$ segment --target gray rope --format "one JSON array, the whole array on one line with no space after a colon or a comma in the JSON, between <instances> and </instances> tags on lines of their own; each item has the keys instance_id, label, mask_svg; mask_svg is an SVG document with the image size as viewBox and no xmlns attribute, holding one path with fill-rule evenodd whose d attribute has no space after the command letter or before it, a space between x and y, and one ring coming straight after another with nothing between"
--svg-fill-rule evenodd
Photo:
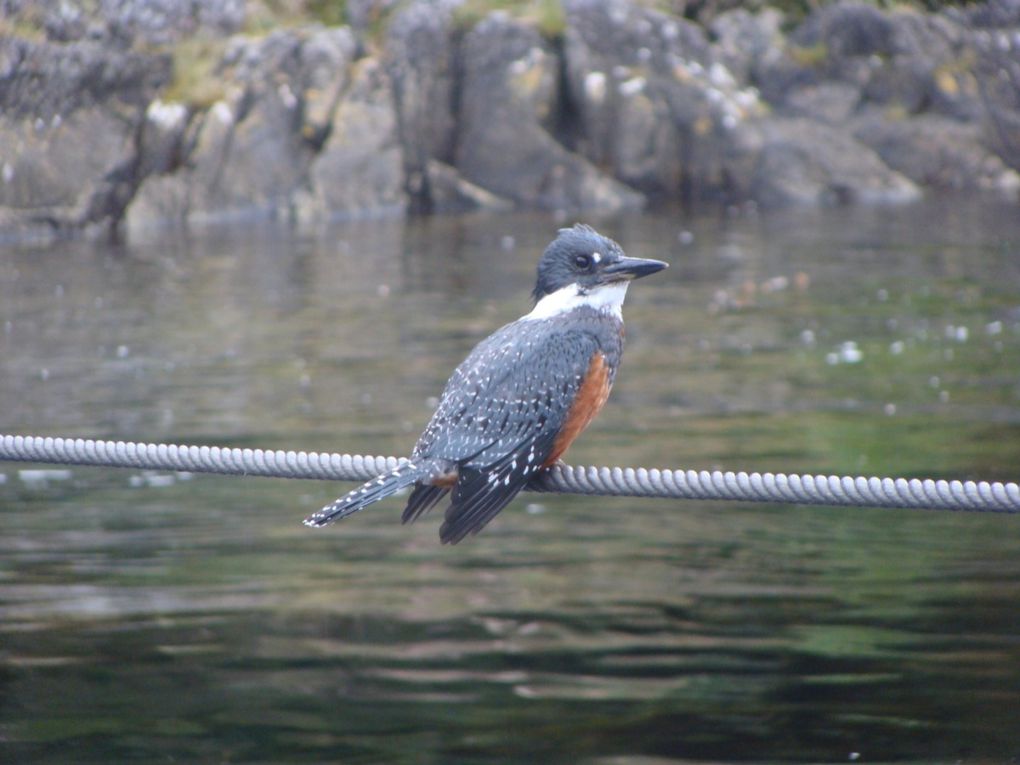
<instances>
[{"instance_id":1,"label":"gray rope","mask_svg":"<svg viewBox=\"0 0 1020 765\"><path fill-rule=\"evenodd\" d=\"M998 482L810 475L631 468L585 467L558 465L535 479L528 488L534 491L634 497L749 501L800 504L917 508L1020 513L1020 485ZM0 460L311 479L366 481L396 467L402 460L389 457L327 453L154 444L99 440L0 435Z\"/></svg>"}]
</instances>

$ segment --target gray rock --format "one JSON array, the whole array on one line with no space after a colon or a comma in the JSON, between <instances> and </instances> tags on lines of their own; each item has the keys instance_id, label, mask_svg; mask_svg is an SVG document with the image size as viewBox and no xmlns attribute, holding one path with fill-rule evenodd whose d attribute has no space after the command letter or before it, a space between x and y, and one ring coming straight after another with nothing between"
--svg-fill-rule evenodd
<instances>
[{"instance_id":1,"label":"gray rock","mask_svg":"<svg viewBox=\"0 0 1020 765\"><path fill-rule=\"evenodd\" d=\"M170 80L171 68L170 56L123 51L89 41L64 45L0 35L0 111L9 119L50 120L55 117L65 118L79 108L100 106L140 122L142 113L155 94Z\"/></svg>"},{"instance_id":2,"label":"gray rock","mask_svg":"<svg viewBox=\"0 0 1020 765\"><path fill-rule=\"evenodd\" d=\"M980 126L981 142L1013 169L1020 169L1020 13L1017 0L997 0L983 5L926 15L910 8L885 12L865 3L843 2L818 8L792 35L785 55L754 73L766 98L782 113L837 123L842 111L851 116L878 108L900 120L922 115L949 117L963 125ZM941 139L949 134L940 121L920 122L916 129L903 126L874 128L868 134L890 162L896 154L890 147L916 139L917 144L898 160L917 178L929 178L937 185L965 186L1010 183L1008 174L995 181L1000 169L979 159L982 149L972 143L973 130L956 131L962 143L955 154ZM970 183L958 175L968 166L978 173ZM859 95L856 109L848 109L856 91ZM842 103L830 97L841 93Z\"/></svg>"},{"instance_id":3,"label":"gray rock","mask_svg":"<svg viewBox=\"0 0 1020 765\"><path fill-rule=\"evenodd\" d=\"M337 106L332 119L333 129L321 152L315 159L311 169L312 194L309 203L300 212L300 218L361 217L403 213L408 202L403 187L403 158L397 130L397 122L390 81L384 67L376 59L366 58L356 64L351 87Z\"/></svg>"},{"instance_id":4,"label":"gray rock","mask_svg":"<svg viewBox=\"0 0 1020 765\"><path fill-rule=\"evenodd\" d=\"M923 107L929 86L931 64L922 60L925 50L941 51L943 43L931 30L914 22L923 18L909 11L897 14L887 14L872 5L856 2L839 2L818 8L792 33L782 54L757 62L753 74L766 98L776 106L787 106L799 99L803 101L801 90L816 91L832 84L860 91L862 99L869 98L876 102L900 106L912 112ZM803 109L798 106L793 110L801 114Z\"/></svg>"},{"instance_id":5,"label":"gray rock","mask_svg":"<svg viewBox=\"0 0 1020 765\"><path fill-rule=\"evenodd\" d=\"M121 232L129 241L136 242L172 231L182 232L187 230L191 208L191 191L188 177L183 173L176 174L152 175L142 181L126 210L120 225Z\"/></svg>"},{"instance_id":6,"label":"gray rock","mask_svg":"<svg viewBox=\"0 0 1020 765\"><path fill-rule=\"evenodd\" d=\"M865 98L872 103L901 109L911 114L934 111L962 119L981 119L977 83L966 75L968 54L962 49L970 45L968 31L941 15L925 15L905 9L887 15L894 29L895 54L874 67L869 81L864 88Z\"/></svg>"},{"instance_id":7,"label":"gray rock","mask_svg":"<svg viewBox=\"0 0 1020 765\"><path fill-rule=\"evenodd\" d=\"M233 38L221 65L221 75L229 84L226 99L214 105L203 117L194 146L187 160L190 192L188 219L194 222L253 216L289 219L297 214L296 205L303 202L309 186L310 166L334 127L335 113L345 87L349 86L355 43L349 31L316 27L278 32L261 39Z\"/></svg>"},{"instance_id":8,"label":"gray rock","mask_svg":"<svg viewBox=\"0 0 1020 765\"><path fill-rule=\"evenodd\" d=\"M139 178L144 178L149 175L169 172L180 164L184 150L184 140L191 116L187 107L179 103L166 103L157 99L148 104L139 137L137 148L138 159L136 173Z\"/></svg>"},{"instance_id":9,"label":"gray rock","mask_svg":"<svg viewBox=\"0 0 1020 765\"><path fill-rule=\"evenodd\" d=\"M851 203L874 204L893 204L914 201L920 197L920 191L913 182L885 165L875 153L842 130L804 119L775 119L761 123L761 145L749 195L766 207L797 205L826 205Z\"/></svg>"},{"instance_id":10,"label":"gray rock","mask_svg":"<svg viewBox=\"0 0 1020 765\"><path fill-rule=\"evenodd\" d=\"M985 128L986 142L1007 165L1013 169L1020 170L1020 109L1011 109L992 107L989 110L989 123ZM1017 88L1020 89L1020 81Z\"/></svg>"},{"instance_id":11,"label":"gray rock","mask_svg":"<svg viewBox=\"0 0 1020 765\"><path fill-rule=\"evenodd\" d=\"M245 0L217 0L211 3L200 0L100 0L93 2L78 0L1 0L0 15L25 26L42 29L50 40L60 42L92 39L123 47L140 44L157 45L169 43L200 32L211 35L225 35L239 31L245 20Z\"/></svg>"},{"instance_id":12,"label":"gray rock","mask_svg":"<svg viewBox=\"0 0 1020 765\"><path fill-rule=\"evenodd\" d=\"M994 30L978 30L974 35L974 46L977 52L977 59L970 73L972 78L963 79L966 84L977 84L986 143L1012 168L1020 170L1020 22L1014 22L1013 26ZM998 5L1008 5L1004 1Z\"/></svg>"},{"instance_id":13,"label":"gray rock","mask_svg":"<svg viewBox=\"0 0 1020 765\"><path fill-rule=\"evenodd\" d=\"M400 0L346 0L342 3L335 4L343 9L344 22L359 34L371 34L373 30L390 21L388 17L400 4Z\"/></svg>"},{"instance_id":14,"label":"gray rock","mask_svg":"<svg viewBox=\"0 0 1020 765\"><path fill-rule=\"evenodd\" d=\"M814 85L799 88L789 94L786 101L786 112L791 116L800 116L833 125L844 125L857 110L862 100L862 91L857 87L847 83L835 81L825 81Z\"/></svg>"},{"instance_id":15,"label":"gray rock","mask_svg":"<svg viewBox=\"0 0 1020 765\"><path fill-rule=\"evenodd\" d=\"M590 162L569 151L552 137L561 121L559 85L560 63L555 50L536 30L501 13L492 14L467 33L463 45L463 72L459 117L459 132L455 164L462 177L523 207L561 210L629 208L643 204L641 195L599 172Z\"/></svg>"},{"instance_id":16,"label":"gray rock","mask_svg":"<svg viewBox=\"0 0 1020 765\"><path fill-rule=\"evenodd\" d=\"M232 105L234 125L223 161L212 183L204 189L208 193L201 206L209 213L231 216L242 214L274 215L287 219L289 212L291 195L303 184L313 155L313 146L304 139L301 97L304 92L303 71L300 67L301 38L290 32L275 32L262 39L235 38L224 59L224 75L238 83L240 93ZM191 159L198 165L204 162L197 152Z\"/></svg>"},{"instance_id":17,"label":"gray rock","mask_svg":"<svg viewBox=\"0 0 1020 765\"><path fill-rule=\"evenodd\" d=\"M405 205L401 152L397 138L392 90L385 72L373 58L355 59L359 47L349 29L315 27L277 32L260 39L232 38L215 73L223 85L223 98L209 108L196 112L184 130L174 133L178 157L177 161L152 161L152 170L128 208L124 226L129 235L141 236L148 228L184 224L197 225L237 219L273 217L286 220L316 220L403 212ZM173 105L162 104L155 114L178 113Z\"/></svg>"},{"instance_id":18,"label":"gray rock","mask_svg":"<svg viewBox=\"0 0 1020 765\"><path fill-rule=\"evenodd\" d=\"M576 105L577 118L571 126L577 132L577 149L599 166L610 168L615 177L651 195L673 198L679 194L707 196L721 192L726 183L722 170L735 130L745 118L759 113L760 105L755 89L742 87L724 64L716 60L701 30L684 20L672 18L627 0L606 3L578 0L566 4L568 26L564 41L571 103Z\"/></svg>"},{"instance_id":19,"label":"gray rock","mask_svg":"<svg viewBox=\"0 0 1020 765\"><path fill-rule=\"evenodd\" d=\"M456 117L455 112L458 42L451 11L460 3L446 0L417 0L396 13L388 28L385 49L385 61L393 87L401 143L404 149L406 187L412 211L429 213L438 204L428 183L430 162L434 160L447 164L455 162Z\"/></svg>"},{"instance_id":20,"label":"gray rock","mask_svg":"<svg viewBox=\"0 0 1020 765\"><path fill-rule=\"evenodd\" d=\"M983 39L994 35L974 31L966 25L965 16L946 14L923 14L909 8L885 13L873 5L854 2L841 2L819 8L791 35L786 57L757 73L767 98L778 105L788 106L799 89L835 82L860 89L862 103L894 108L910 114L932 111L963 120L983 120L982 84L975 67ZM1001 40L988 48L1001 50Z\"/></svg>"},{"instance_id":21,"label":"gray rock","mask_svg":"<svg viewBox=\"0 0 1020 765\"><path fill-rule=\"evenodd\" d=\"M101 108L82 108L65 117L55 116L49 120L12 120L0 115L0 205L17 210L31 211L33 215L51 220L56 225L69 225L87 221L96 207L103 204L101 197L108 191L107 184L125 168L131 165L134 154L134 138L129 126Z\"/></svg>"},{"instance_id":22,"label":"gray rock","mask_svg":"<svg viewBox=\"0 0 1020 765\"><path fill-rule=\"evenodd\" d=\"M457 213L483 210L492 211L507 211L513 209L513 203L495 195L478 186L467 181L460 176L456 169L437 160L430 160L427 165L428 186L432 213Z\"/></svg>"},{"instance_id":23,"label":"gray rock","mask_svg":"<svg viewBox=\"0 0 1020 765\"><path fill-rule=\"evenodd\" d=\"M989 0L988 2L966 6L962 8L953 8L947 9L947 15L959 18L970 27L977 28L986 28L997 29L1020 26L1020 0Z\"/></svg>"},{"instance_id":24,"label":"gray rock","mask_svg":"<svg viewBox=\"0 0 1020 765\"><path fill-rule=\"evenodd\" d=\"M865 89L865 97L870 103L902 108L909 114L924 113L949 117L959 122L981 126L985 143L1013 168L1020 169L1020 58L1020 4L1015 0L998 0L985 5L930 14L902 11L888 14L894 29L896 53L876 73ZM918 138L929 134L921 131Z\"/></svg>"},{"instance_id":25,"label":"gray rock","mask_svg":"<svg viewBox=\"0 0 1020 765\"><path fill-rule=\"evenodd\" d=\"M235 114L225 102L219 102L210 109L193 116L179 140L181 152L188 157L170 166L163 166L163 175L157 171L143 179L125 211L121 223L122 230L128 238L137 240L153 232L171 228L184 228L189 224L199 224L218 221L228 216L223 208L215 205L217 184L227 158L235 124ZM169 110L172 119L177 105L167 104L160 108Z\"/></svg>"},{"instance_id":26,"label":"gray rock","mask_svg":"<svg viewBox=\"0 0 1020 765\"><path fill-rule=\"evenodd\" d=\"M64 45L5 37L0 40L0 207L7 208L7 226L44 224L60 232L118 218L138 180L136 137L144 121L145 107L169 75L167 58L112 50L88 41Z\"/></svg>"},{"instance_id":27,"label":"gray rock","mask_svg":"<svg viewBox=\"0 0 1020 765\"><path fill-rule=\"evenodd\" d=\"M874 5L849 0L819 7L795 31L790 38L794 44L807 48L824 45L830 66L843 60L875 55L886 56L896 53L894 25L886 15Z\"/></svg>"},{"instance_id":28,"label":"gray rock","mask_svg":"<svg viewBox=\"0 0 1020 765\"><path fill-rule=\"evenodd\" d=\"M260 38L236 36L210 44L217 57L209 96L189 92L186 70L173 80L170 47L195 34L234 34L244 22L245 0L202 3L195 0L0 0L8 34L0 37L0 229L41 237L102 230L120 221L131 236L163 224L178 226L248 216L315 220L392 213L523 207L565 210L634 208L650 197L758 198L766 205L905 201L919 194L916 185L1016 193L1020 163L1020 0L1001 0L929 13L845 1L819 7L785 40L778 11L727 10L711 19L712 43L702 28L633 0L566 0L564 35L549 40L529 22L498 11L468 31L454 12L463 0L358 0L347 7L357 29L375 31L382 13L393 14L380 44L347 28L282 29ZM31 30L19 39L8 30Z\"/></svg>"},{"instance_id":29,"label":"gray rock","mask_svg":"<svg viewBox=\"0 0 1020 765\"><path fill-rule=\"evenodd\" d=\"M220 101L194 119L190 132L193 136L191 142L192 148L187 160L178 173L186 182L187 200L183 208L189 223L215 222L227 216L228 209L223 205L224 197L220 189L221 180L230 157L230 152L237 121L235 111L224 101Z\"/></svg>"},{"instance_id":30,"label":"gray rock","mask_svg":"<svg viewBox=\"0 0 1020 765\"><path fill-rule=\"evenodd\" d=\"M351 85L351 68L358 54L359 45L351 29L340 27L328 28L315 28L299 47L297 67L301 74L297 79L300 83L303 121L302 134L304 139L314 145L322 145L332 127L333 115L343 93Z\"/></svg>"},{"instance_id":31,"label":"gray rock","mask_svg":"<svg viewBox=\"0 0 1020 765\"><path fill-rule=\"evenodd\" d=\"M879 112L858 121L855 132L857 138L876 151L886 164L917 183L932 188L947 190L992 191L1015 197L1020 187L1020 174L1008 167L984 145L982 127L976 124L968 124L935 115L921 115L912 119L890 120Z\"/></svg>"},{"instance_id":32,"label":"gray rock","mask_svg":"<svg viewBox=\"0 0 1020 765\"><path fill-rule=\"evenodd\" d=\"M803 89L817 88L827 82L836 81L861 89L866 86L876 68L895 52L893 24L873 5L850 1L823 5L814 11L789 35L786 45L779 55L753 61L752 78L758 85L764 98L775 106L782 107L788 105L791 95Z\"/></svg>"},{"instance_id":33,"label":"gray rock","mask_svg":"<svg viewBox=\"0 0 1020 765\"><path fill-rule=\"evenodd\" d=\"M782 33L783 13L773 8L764 8L756 13L741 8L723 12L711 22L709 28L714 38L714 54L733 74L738 81L747 82L751 79L754 71L774 64L782 58L786 40Z\"/></svg>"}]
</instances>

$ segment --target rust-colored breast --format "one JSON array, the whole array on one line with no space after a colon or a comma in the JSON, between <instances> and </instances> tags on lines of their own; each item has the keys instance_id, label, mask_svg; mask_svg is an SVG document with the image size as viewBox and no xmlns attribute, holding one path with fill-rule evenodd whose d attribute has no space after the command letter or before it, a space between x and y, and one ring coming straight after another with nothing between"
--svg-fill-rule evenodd
<instances>
[{"instance_id":1,"label":"rust-colored breast","mask_svg":"<svg viewBox=\"0 0 1020 765\"><path fill-rule=\"evenodd\" d=\"M593 355L584 379L573 404L568 412L566 419L554 442L552 451L543 466L548 467L555 463L579 435L599 413L604 406L609 396L611 388L610 377L610 369L602 352L596 351Z\"/></svg>"}]
</instances>

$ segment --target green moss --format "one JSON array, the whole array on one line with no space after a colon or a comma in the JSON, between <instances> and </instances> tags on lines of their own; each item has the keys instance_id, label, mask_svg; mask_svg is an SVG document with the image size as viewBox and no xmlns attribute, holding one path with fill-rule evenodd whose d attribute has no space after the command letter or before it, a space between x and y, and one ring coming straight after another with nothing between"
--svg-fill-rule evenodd
<instances>
[{"instance_id":1,"label":"green moss","mask_svg":"<svg viewBox=\"0 0 1020 765\"><path fill-rule=\"evenodd\" d=\"M789 45L788 52L791 58L798 64L805 67L818 67L825 63L829 54L828 48L826 44L820 42L810 46L805 46Z\"/></svg>"},{"instance_id":2,"label":"green moss","mask_svg":"<svg viewBox=\"0 0 1020 765\"><path fill-rule=\"evenodd\" d=\"M473 27L493 12L501 10L506 12L513 18L533 25L544 36L551 39L561 37L566 28L566 17L560 0L468 0L454 11L454 23L462 29L469 29Z\"/></svg>"},{"instance_id":3,"label":"green moss","mask_svg":"<svg viewBox=\"0 0 1020 765\"><path fill-rule=\"evenodd\" d=\"M9 37L27 40L34 42L42 42L46 40L46 34L44 29L40 23L36 23L33 19L29 18L16 17L14 18L0 18L0 38Z\"/></svg>"},{"instance_id":4,"label":"green moss","mask_svg":"<svg viewBox=\"0 0 1020 765\"><path fill-rule=\"evenodd\" d=\"M566 17L561 2L557 0L538 0L531 3L535 22L542 34L551 38L562 36L566 28Z\"/></svg>"},{"instance_id":5,"label":"green moss","mask_svg":"<svg viewBox=\"0 0 1020 765\"><path fill-rule=\"evenodd\" d=\"M347 23L347 6L345 0L308 0L305 5L308 14L314 19L327 26L340 26Z\"/></svg>"},{"instance_id":6,"label":"green moss","mask_svg":"<svg viewBox=\"0 0 1020 765\"><path fill-rule=\"evenodd\" d=\"M252 36L260 36L281 28L297 28L314 24L320 24L327 27L347 26L351 23L347 0L263 0L259 2L250 2L246 13L244 29L245 33ZM382 43L387 23L395 11L401 7L400 3L392 5L374 5L367 9L367 14L360 19L361 25L359 30L363 35L363 41L370 46L378 46Z\"/></svg>"},{"instance_id":7,"label":"green moss","mask_svg":"<svg viewBox=\"0 0 1020 765\"><path fill-rule=\"evenodd\" d=\"M347 0L262 0L249 3L245 17L244 31L250 35L263 35L275 29L296 27L314 23L318 23L328 26L342 26L348 24Z\"/></svg>"},{"instance_id":8,"label":"green moss","mask_svg":"<svg viewBox=\"0 0 1020 765\"><path fill-rule=\"evenodd\" d=\"M886 119L891 122L901 122L907 119L911 114L903 104L891 104L885 109L884 114Z\"/></svg>"},{"instance_id":9,"label":"green moss","mask_svg":"<svg viewBox=\"0 0 1020 765\"><path fill-rule=\"evenodd\" d=\"M225 41L195 37L183 41L174 47L172 54L173 60L173 76L163 95L164 100L182 103L192 108L201 109L207 108L225 96L225 90L221 79L216 72L222 57Z\"/></svg>"}]
</instances>

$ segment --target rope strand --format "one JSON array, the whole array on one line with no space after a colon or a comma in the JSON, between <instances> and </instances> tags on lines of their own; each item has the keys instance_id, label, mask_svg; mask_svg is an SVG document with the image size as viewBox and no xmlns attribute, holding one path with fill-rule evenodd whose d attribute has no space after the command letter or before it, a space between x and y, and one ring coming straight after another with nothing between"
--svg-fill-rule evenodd
<instances>
[{"instance_id":1,"label":"rope strand","mask_svg":"<svg viewBox=\"0 0 1020 765\"><path fill-rule=\"evenodd\" d=\"M799 504L933 509L1020 513L1020 484L999 482L785 474L557 465L532 481L527 489L540 492L635 497L768 502ZM213 473L221 474L330 480L366 481L397 467L402 460L395 457L143 443L51 437L0 435L0 460Z\"/></svg>"}]
</instances>

